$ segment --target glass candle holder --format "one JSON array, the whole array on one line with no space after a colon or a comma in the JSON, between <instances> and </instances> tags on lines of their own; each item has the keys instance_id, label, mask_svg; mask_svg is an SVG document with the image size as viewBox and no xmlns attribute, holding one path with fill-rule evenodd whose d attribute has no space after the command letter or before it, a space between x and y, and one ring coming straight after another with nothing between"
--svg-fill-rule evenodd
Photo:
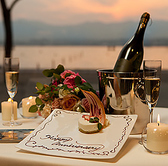
<instances>
[{"instance_id":1,"label":"glass candle holder","mask_svg":"<svg viewBox=\"0 0 168 166\"><path fill-rule=\"evenodd\" d=\"M38 115L36 111L35 113L29 112L29 108L33 105L35 104L35 99L36 97L29 96L31 97L23 98L22 100L19 104L19 110L20 114L23 118L30 119L37 118Z\"/></svg>"},{"instance_id":2,"label":"glass candle holder","mask_svg":"<svg viewBox=\"0 0 168 166\"><path fill-rule=\"evenodd\" d=\"M142 144L147 151L151 153L158 154L163 154L168 153L168 125L163 123L148 123L146 127L144 128L142 133L141 136L141 140Z\"/></svg>"}]
</instances>

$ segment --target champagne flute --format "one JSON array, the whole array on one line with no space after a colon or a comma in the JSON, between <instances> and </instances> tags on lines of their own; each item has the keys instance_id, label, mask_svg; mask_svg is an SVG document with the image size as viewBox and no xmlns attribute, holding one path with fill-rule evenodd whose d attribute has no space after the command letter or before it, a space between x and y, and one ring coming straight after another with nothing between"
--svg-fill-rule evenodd
<instances>
[{"instance_id":1,"label":"champagne flute","mask_svg":"<svg viewBox=\"0 0 168 166\"><path fill-rule=\"evenodd\" d=\"M3 125L8 126L17 126L22 124L20 122L16 122L14 119L14 115L13 102L14 96L16 95L18 86L19 72L19 59L17 58L4 58L4 66L5 78L6 86L8 94L12 100L11 101L11 120L8 122L3 123Z\"/></svg>"},{"instance_id":2,"label":"champagne flute","mask_svg":"<svg viewBox=\"0 0 168 166\"><path fill-rule=\"evenodd\" d=\"M147 103L149 108L150 114L150 123L154 122L153 121L153 109L156 105L159 97L160 86L161 76L161 71L162 61L160 60L144 60L143 67L144 82L145 92L146 103Z\"/></svg>"}]
</instances>

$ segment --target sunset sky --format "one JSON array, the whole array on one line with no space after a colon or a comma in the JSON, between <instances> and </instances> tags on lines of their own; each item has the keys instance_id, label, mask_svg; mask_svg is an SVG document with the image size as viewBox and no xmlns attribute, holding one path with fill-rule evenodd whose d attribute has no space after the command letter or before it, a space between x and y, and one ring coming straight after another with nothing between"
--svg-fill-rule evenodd
<instances>
[{"instance_id":1,"label":"sunset sky","mask_svg":"<svg viewBox=\"0 0 168 166\"><path fill-rule=\"evenodd\" d=\"M132 21L138 21L142 13L146 11L150 13L153 20L168 20L168 0L111 0L20 0L13 9L12 14L12 20L22 19L29 20L40 21L51 24L58 25L62 25L77 24L85 22L118 22L131 20ZM9 5L14 0L6 0ZM0 21L2 21L2 15L0 12Z\"/></svg>"}]
</instances>

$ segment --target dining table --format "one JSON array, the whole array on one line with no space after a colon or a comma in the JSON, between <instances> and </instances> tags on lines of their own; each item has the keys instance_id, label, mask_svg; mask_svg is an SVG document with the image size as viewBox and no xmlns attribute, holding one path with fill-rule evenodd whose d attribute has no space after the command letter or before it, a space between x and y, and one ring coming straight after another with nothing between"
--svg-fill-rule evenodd
<instances>
[{"instance_id":1,"label":"dining table","mask_svg":"<svg viewBox=\"0 0 168 166\"><path fill-rule=\"evenodd\" d=\"M19 143L13 142L0 142L0 165L3 166L15 165L20 166L56 166L54 165L63 166L91 166L104 166L108 165L127 166L151 166L149 165L156 166L168 166L168 154L153 154L147 151L140 142L141 134L136 134L134 135L130 135L121 149L118 153L114 158L101 159L97 158L97 159L66 157L62 157L55 155L55 156L37 153L19 149L15 146ZM25 119L19 116L18 119L22 124L22 125L12 128L17 129L34 129L40 125L44 119L40 116L34 119ZM168 124L168 108L156 107L154 109L154 117L153 115L154 121L159 113L162 121L161 122ZM2 124L2 115L0 112L0 129L11 129L11 127L7 127Z\"/></svg>"}]
</instances>

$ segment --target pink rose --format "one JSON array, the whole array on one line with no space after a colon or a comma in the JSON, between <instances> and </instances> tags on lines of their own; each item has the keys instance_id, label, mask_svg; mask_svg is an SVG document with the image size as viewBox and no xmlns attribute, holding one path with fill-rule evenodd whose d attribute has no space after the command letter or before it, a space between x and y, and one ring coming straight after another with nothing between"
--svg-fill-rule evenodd
<instances>
[{"instance_id":1,"label":"pink rose","mask_svg":"<svg viewBox=\"0 0 168 166\"><path fill-rule=\"evenodd\" d=\"M75 72L74 72L70 70L65 70L64 72L59 75L64 79L65 79L65 75L68 73L69 73L73 75L75 75Z\"/></svg>"},{"instance_id":2,"label":"pink rose","mask_svg":"<svg viewBox=\"0 0 168 166\"><path fill-rule=\"evenodd\" d=\"M81 76L77 73L78 74L67 76L69 77L66 77L63 83L63 84L67 85L68 88L72 88L72 90L75 85L76 87L75 82L75 80L76 76L80 76L79 77ZM85 80L81 78L82 83L87 82Z\"/></svg>"}]
</instances>

